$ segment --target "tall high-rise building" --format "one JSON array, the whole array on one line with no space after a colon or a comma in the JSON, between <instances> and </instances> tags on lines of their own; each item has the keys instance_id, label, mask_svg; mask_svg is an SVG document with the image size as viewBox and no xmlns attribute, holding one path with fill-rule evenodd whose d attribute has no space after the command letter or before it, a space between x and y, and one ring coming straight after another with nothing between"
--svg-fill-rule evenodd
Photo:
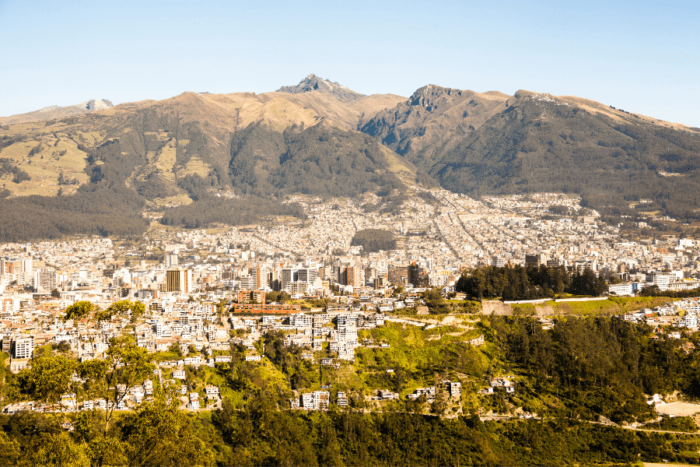
<instances>
[{"instance_id":1,"label":"tall high-rise building","mask_svg":"<svg viewBox=\"0 0 700 467\"><path fill-rule=\"evenodd\" d=\"M256 285L255 288L259 290L269 286L270 279L269 278L269 272L268 268L263 265L259 265L254 268L255 272Z\"/></svg>"},{"instance_id":2,"label":"tall high-rise building","mask_svg":"<svg viewBox=\"0 0 700 467\"><path fill-rule=\"evenodd\" d=\"M395 286L402 285L408 283L408 267L396 266L398 267L389 266L387 274L388 280L391 284Z\"/></svg>"},{"instance_id":3,"label":"tall high-rise building","mask_svg":"<svg viewBox=\"0 0 700 467\"><path fill-rule=\"evenodd\" d=\"M56 271L52 269L48 268L43 268L38 270L33 273L33 286L36 290L47 291L51 291L57 287L57 280Z\"/></svg>"},{"instance_id":4,"label":"tall high-rise building","mask_svg":"<svg viewBox=\"0 0 700 467\"><path fill-rule=\"evenodd\" d=\"M314 268L305 268L297 270L297 281L300 281L310 283L314 282L318 277L318 269Z\"/></svg>"},{"instance_id":5,"label":"tall high-rise building","mask_svg":"<svg viewBox=\"0 0 700 467\"><path fill-rule=\"evenodd\" d=\"M188 269L176 269L166 271L166 292L174 292L191 293L193 289L192 278L192 271Z\"/></svg>"},{"instance_id":6,"label":"tall high-rise building","mask_svg":"<svg viewBox=\"0 0 700 467\"><path fill-rule=\"evenodd\" d=\"M428 286L429 282L429 277L426 271L422 267L418 265L415 262L408 266L408 282L412 284L415 287L424 287Z\"/></svg>"},{"instance_id":7,"label":"tall high-rise building","mask_svg":"<svg viewBox=\"0 0 700 467\"><path fill-rule=\"evenodd\" d=\"M281 290L286 290L290 282L294 282L298 280L298 270L295 268L282 268L280 276L280 284Z\"/></svg>"},{"instance_id":8,"label":"tall high-rise building","mask_svg":"<svg viewBox=\"0 0 700 467\"><path fill-rule=\"evenodd\" d=\"M32 274L33 270L33 262L32 258L24 258L26 259L22 259L21 264L22 262L22 272L30 274Z\"/></svg>"},{"instance_id":9,"label":"tall high-rise building","mask_svg":"<svg viewBox=\"0 0 700 467\"><path fill-rule=\"evenodd\" d=\"M361 287L365 285L362 282L362 268L359 266L352 266L347 268L346 277L347 285L355 287Z\"/></svg>"},{"instance_id":10,"label":"tall high-rise building","mask_svg":"<svg viewBox=\"0 0 700 467\"><path fill-rule=\"evenodd\" d=\"M177 266L178 264L178 257L177 253L170 253L165 255L165 264L166 268L173 268Z\"/></svg>"},{"instance_id":11,"label":"tall high-rise building","mask_svg":"<svg viewBox=\"0 0 700 467\"><path fill-rule=\"evenodd\" d=\"M34 336L25 336L16 338L12 342L12 352L13 358L20 359L24 359L31 358L33 353L34 345Z\"/></svg>"},{"instance_id":12,"label":"tall high-rise building","mask_svg":"<svg viewBox=\"0 0 700 467\"><path fill-rule=\"evenodd\" d=\"M538 255L526 255L525 260L526 267L527 266L539 267L541 264L545 264L545 259L544 255L540 254L536 254Z\"/></svg>"}]
</instances>

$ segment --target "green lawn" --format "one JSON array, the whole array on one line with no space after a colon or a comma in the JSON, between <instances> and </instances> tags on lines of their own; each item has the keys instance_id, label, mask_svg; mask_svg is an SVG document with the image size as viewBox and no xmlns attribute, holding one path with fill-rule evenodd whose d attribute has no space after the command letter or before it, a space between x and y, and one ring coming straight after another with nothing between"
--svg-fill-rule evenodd
<instances>
[{"instance_id":1,"label":"green lawn","mask_svg":"<svg viewBox=\"0 0 700 467\"><path fill-rule=\"evenodd\" d=\"M652 308L674 300L667 297L611 297L606 300L571 302L559 302L549 301L544 304L553 307L556 314L593 315L617 315L639 310L645 308Z\"/></svg>"}]
</instances>

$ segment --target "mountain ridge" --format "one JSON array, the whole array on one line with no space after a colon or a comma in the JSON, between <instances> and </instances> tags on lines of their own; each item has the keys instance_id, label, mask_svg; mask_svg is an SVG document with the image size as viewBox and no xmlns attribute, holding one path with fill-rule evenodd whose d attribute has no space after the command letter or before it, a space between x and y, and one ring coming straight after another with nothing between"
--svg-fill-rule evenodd
<instances>
[{"instance_id":1,"label":"mountain ridge","mask_svg":"<svg viewBox=\"0 0 700 467\"><path fill-rule=\"evenodd\" d=\"M0 117L0 125L14 124L54 119L84 114L90 112L108 109L113 106L112 101L105 99L90 99L79 104L65 106L51 105L35 111L12 115L7 117Z\"/></svg>"},{"instance_id":2,"label":"mountain ridge","mask_svg":"<svg viewBox=\"0 0 700 467\"><path fill-rule=\"evenodd\" d=\"M0 157L6 170L0 176L5 205L29 201L32 195L48 196L42 203L51 203L55 195L89 204L89 197L80 193L100 192L100 199L109 199L109 191L129 202L128 212L136 213L139 206L158 211L165 206L196 203L216 192L271 199L301 192L322 197L401 192L410 184L440 185L445 188L474 196L552 191L578 192L591 207L634 217L630 203L641 198L654 200L654 210L673 217L696 218L700 201L700 131L624 111L588 99L519 90L512 96L495 91L481 93L433 85L420 86L409 98L390 94L365 96L311 74L298 85L283 87L276 92L215 94L186 92L164 100L147 100L111 106L88 101L81 107L84 111L59 118L0 125Z\"/></svg>"}]
</instances>

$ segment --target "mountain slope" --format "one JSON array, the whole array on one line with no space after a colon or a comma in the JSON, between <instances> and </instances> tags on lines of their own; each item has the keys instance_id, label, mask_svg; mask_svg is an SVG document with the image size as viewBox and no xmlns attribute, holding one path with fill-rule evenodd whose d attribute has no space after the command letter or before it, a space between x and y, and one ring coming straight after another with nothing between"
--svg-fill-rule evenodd
<instances>
[{"instance_id":1,"label":"mountain slope","mask_svg":"<svg viewBox=\"0 0 700 467\"><path fill-rule=\"evenodd\" d=\"M287 212L298 214L297 208L276 208L273 201L298 192L319 196L356 196L369 192L385 195L415 182L429 187L438 182L445 188L474 195L562 191L582 194L587 205L619 214L635 214L629 206L641 198L653 201L645 209L688 219L698 217L700 205L700 133L694 129L630 113L581 98L519 91L513 97L497 92L480 93L431 85L420 88L408 99L393 95L364 96L312 75L296 86L280 88L286 92L214 94L184 93L163 101L147 100L99 109L100 104L87 102L80 114L49 120L37 120L0 126L0 241L50 237L78 233L131 234L145 227L142 209L161 212L166 206L200 203L208 215L189 223L178 213L178 225L199 225L213 218L232 195L239 196L235 210L228 207L226 219L250 219L250 215L236 216L236 209L254 214L261 205L266 213ZM54 222L56 229L44 229L44 219L54 219L57 211L67 222ZM258 201L245 206L246 196ZM197 212L198 204L187 212Z\"/></svg>"},{"instance_id":2,"label":"mountain slope","mask_svg":"<svg viewBox=\"0 0 700 467\"><path fill-rule=\"evenodd\" d=\"M459 192L478 194L496 194L553 191L579 193L592 206L600 209L610 207L625 211L632 200L643 198L655 200L659 209L674 216L691 216L700 203L700 136L690 131L680 131L656 124L642 117L621 112L604 112L589 105L584 107L572 99L520 91L506 103L507 108L495 114L478 128L435 153L440 161L432 165L430 172L445 188Z\"/></svg>"},{"instance_id":3,"label":"mountain slope","mask_svg":"<svg viewBox=\"0 0 700 467\"><path fill-rule=\"evenodd\" d=\"M245 193L260 195L273 194L277 196L294 193L301 193L325 197L329 196L356 196L368 191L375 192L388 187L400 189L403 185L390 168L390 163L381 146L376 140L360 133L347 131L324 123L307 128L292 127L283 133L277 133L261 125L255 125L234 134L232 139L230 170L232 185Z\"/></svg>"},{"instance_id":4,"label":"mountain slope","mask_svg":"<svg viewBox=\"0 0 700 467\"><path fill-rule=\"evenodd\" d=\"M93 114L83 114L65 119L29 123L0 131L0 158L8 159L20 170L26 171L31 179L12 184L14 173L0 174L0 180L14 196L37 194L55 195L61 188L66 195L74 192L81 183L118 176L119 183L134 189L149 199L186 195L186 191L178 187L178 181L186 176L215 177L215 187L230 187L231 136L251 126L262 126L268 131L278 134L293 126L308 128L325 121L332 126L348 131L355 130L363 112L371 112L404 98L397 96L367 96L352 102L352 106L345 105L330 94L315 91L301 94L277 93L198 94L189 92L161 101L146 101L122 104ZM77 183L62 186L58 183L61 174Z\"/></svg>"},{"instance_id":5,"label":"mountain slope","mask_svg":"<svg viewBox=\"0 0 700 467\"><path fill-rule=\"evenodd\" d=\"M497 92L479 93L429 85L419 89L407 100L393 107L379 111L375 116L362 124L361 131L378 138L385 144L420 167L428 169L436 162L435 155L441 147L450 147L453 140L469 133L480 126L491 116L505 108L505 103L509 96Z\"/></svg>"},{"instance_id":6,"label":"mountain slope","mask_svg":"<svg viewBox=\"0 0 700 467\"><path fill-rule=\"evenodd\" d=\"M331 93L313 91L299 94L275 92L263 94L243 93L222 95L185 93L166 100L129 103L66 118L0 126L0 198L3 196L0 223L9 227L0 231L0 241L58 237L78 233L132 234L145 227L140 210L144 208L162 210L163 206L203 202L215 193L247 195L268 199L294 193L306 193L321 196L355 196L367 191L378 192L404 187L399 177L415 183L416 169L374 139L357 131L358 122L362 115L398 101L390 96L364 96L353 100L355 107L343 104ZM273 207L268 201L251 201L251 207L240 201L237 209L257 212L253 206L264 206L268 214L298 211ZM228 210L227 219L250 222L250 216L234 216L224 204L208 202L209 219L216 218L211 206ZM66 222L52 222L54 229L42 229L42 220L51 218L57 211ZM23 211L31 214L29 222L18 222ZM115 224L105 222L109 219L122 221Z\"/></svg>"},{"instance_id":7,"label":"mountain slope","mask_svg":"<svg viewBox=\"0 0 700 467\"><path fill-rule=\"evenodd\" d=\"M96 100L92 99L80 104L69 106L49 106L36 111L4 117L0 117L0 125L16 124L35 121L42 121L62 118L79 115L100 110L104 110L113 106L112 102L106 99Z\"/></svg>"}]
</instances>

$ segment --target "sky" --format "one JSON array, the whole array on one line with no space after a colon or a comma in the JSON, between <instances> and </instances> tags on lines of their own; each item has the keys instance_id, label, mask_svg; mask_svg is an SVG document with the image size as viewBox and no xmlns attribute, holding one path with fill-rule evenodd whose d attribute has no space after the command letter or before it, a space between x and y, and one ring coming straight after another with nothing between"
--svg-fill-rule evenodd
<instances>
[{"instance_id":1,"label":"sky","mask_svg":"<svg viewBox=\"0 0 700 467\"><path fill-rule=\"evenodd\" d=\"M311 72L365 94L390 93L409 96L419 87L430 84L482 92L494 89L511 95L520 89L589 98L625 110L700 128L700 1L489 1L322 1L310 2L252 1L70 1L0 0L0 117L56 105L72 105L91 99L108 98L114 103L167 98L188 91L221 93L240 92L268 92L298 82Z\"/></svg>"}]
</instances>

